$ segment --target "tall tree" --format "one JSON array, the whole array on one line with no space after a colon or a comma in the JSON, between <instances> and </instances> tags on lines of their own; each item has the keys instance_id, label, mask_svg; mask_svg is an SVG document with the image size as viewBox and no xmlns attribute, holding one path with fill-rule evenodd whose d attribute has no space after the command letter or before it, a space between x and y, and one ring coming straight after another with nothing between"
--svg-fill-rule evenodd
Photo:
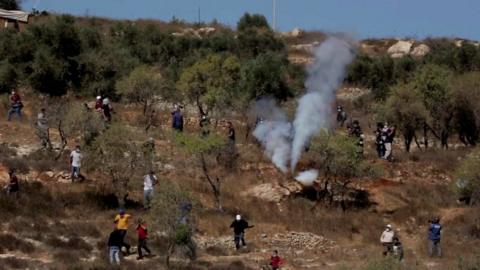
<instances>
[{"instance_id":1,"label":"tall tree","mask_svg":"<svg viewBox=\"0 0 480 270\"><path fill-rule=\"evenodd\" d=\"M1 9L12 10L18 10L22 7L20 7L20 2L22 1L16 0L0 0L0 7Z\"/></svg>"}]
</instances>

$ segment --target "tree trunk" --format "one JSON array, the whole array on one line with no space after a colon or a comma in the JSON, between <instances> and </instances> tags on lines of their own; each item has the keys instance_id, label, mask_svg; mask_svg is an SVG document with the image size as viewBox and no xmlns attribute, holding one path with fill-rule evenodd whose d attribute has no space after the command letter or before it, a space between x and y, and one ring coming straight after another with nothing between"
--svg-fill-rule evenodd
<instances>
[{"instance_id":1,"label":"tree trunk","mask_svg":"<svg viewBox=\"0 0 480 270\"><path fill-rule=\"evenodd\" d=\"M413 136L415 142L418 149L421 149L421 146L415 134L414 137Z\"/></svg>"},{"instance_id":2,"label":"tree trunk","mask_svg":"<svg viewBox=\"0 0 480 270\"><path fill-rule=\"evenodd\" d=\"M67 140L62 126L62 120L60 120L57 127L61 140L61 145L58 153L56 157L55 156L55 160L57 160L60 158L63 153L64 149L65 149L67 144Z\"/></svg>"},{"instance_id":3,"label":"tree trunk","mask_svg":"<svg viewBox=\"0 0 480 270\"><path fill-rule=\"evenodd\" d=\"M207 166L205 158L203 154L204 153L200 154L200 160L202 168L203 173L212 190L214 197L216 207L219 211L223 211L220 198L220 187L221 183L218 177L214 180L210 177Z\"/></svg>"},{"instance_id":4,"label":"tree trunk","mask_svg":"<svg viewBox=\"0 0 480 270\"><path fill-rule=\"evenodd\" d=\"M424 131L423 129L424 135L424 143L425 149L428 149L428 143L429 145L428 136L428 127L426 123L424 125Z\"/></svg>"},{"instance_id":5,"label":"tree trunk","mask_svg":"<svg viewBox=\"0 0 480 270\"><path fill-rule=\"evenodd\" d=\"M167 268L167 269L171 269L170 260L171 255L175 252L175 244L173 240L172 243L169 244L166 256L166 261L165 261Z\"/></svg>"}]
</instances>

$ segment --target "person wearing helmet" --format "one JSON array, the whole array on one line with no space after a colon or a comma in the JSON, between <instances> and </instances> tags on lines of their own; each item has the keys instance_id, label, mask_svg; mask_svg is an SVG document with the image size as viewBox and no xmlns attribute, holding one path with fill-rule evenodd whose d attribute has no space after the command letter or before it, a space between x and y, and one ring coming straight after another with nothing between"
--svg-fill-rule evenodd
<instances>
[{"instance_id":1,"label":"person wearing helmet","mask_svg":"<svg viewBox=\"0 0 480 270\"><path fill-rule=\"evenodd\" d=\"M442 257L441 245L440 247L441 233L442 227L440 224L440 219L436 216L430 223L428 234L429 244L428 248L429 246L428 252L429 250L429 256L433 258L435 252L438 257Z\"/></svg>"},{"instance_id":2,"label":"person wearing helmet","mask_svg":"<svg viewBox=\"0 0 480 270\"><path fill-rule=\"evenodd\" d=\"M340 106L337 106L337 122L338 126L343 127L345 122L347 119L347 115L345 111L344 111L342 106L338 105Z\"/></svg>"},{"instance_id":3,"label":"person wearing helmet","mask_svg":"<svg viewBox=\"0 0 480 270\"><path fill-rule=\"evenodd\" d=\"M230 226L230 228L233 228L234 234L234 238L235 246L237 250L240 248L240 241L244 247L246 244L244 237L245 235L245 229L253 228L254 226L253 225L249 226L248 222L243 219L242 219L241 215L236 215L235 219Z\"/></svg>"},{"instance_id":4,"label":"person wearing helmet","mask_svg":"<svg viewBox=\"0 0 480 270\"><path fill-rule=\"evenodd\" d=\"M383 255L387 255L387 254L392 252L393 242L394 236L395 238L395 233L390 224L388 224L382 234L380 240L381 244L383 245L385 249L383 253Z\"/></svg>"},{"instance_id":5,"label":"person wearing helmet","mask_svg":"<svg viewBox=\"0 0 480 270\"><path fill-rule=\"evenodd\" d=\"M96 111L102 114L103 114L103 103L102 98L101 96L97 96L96 98L95 105L94 107Z\"/></svg>"}]
</instances>

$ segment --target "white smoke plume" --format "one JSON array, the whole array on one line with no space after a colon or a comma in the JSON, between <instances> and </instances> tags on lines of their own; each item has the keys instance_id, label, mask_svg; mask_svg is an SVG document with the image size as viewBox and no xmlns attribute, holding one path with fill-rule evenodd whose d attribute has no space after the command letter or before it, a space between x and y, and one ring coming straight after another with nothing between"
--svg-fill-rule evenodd
<instances>
[{"instance_id":1,"label":"white smoke plume","mask_svg":"<svg viewBox=\"0 0 480 270\"><path fill-rule=\"evenodd\" d=\"M265 149L265 153L280 170L285 173L288 171L289 161L291 153L291 142L292 126L285 114L281 109L277 107L273 100L263 99L256 103L254 110L261 121L257 125L252 134L261 142Z\"/></svg>"},{"instance_id":2,"label":"white smoke plume","mask_svg":"<svg viewBox=\"0 0 480 270\"><path fill-rule=\"evenodd\" d=\"M313 170L309 170L299 173L297 177L295 177L295 181L296 180L306 187L312 186L315 180L317 179L319 172L318 170L312 169Z\"/></svg>"},{"instance_id":3,"label":"white smoke plume","mask_svg":"<svg viewBox=\"0 0 480 270\"><path fill-rule=\"evenodd\" d=\"M330 37L315 49L315 61L308 69L308 77L306 83L307 92L299 101L293 126L294 130L290 162L291 169L294 170L304 148L309 142L311 138L315 135L323 128L329 128L332 111L331 105L335 99L335 92L342 82L345 75L347 65L352 61L355 54L351 43L345 40L334 37Z\"/></svg>"},{"instance_id":4,"label":"white smoke plume","mask_svg":"<svg viewBox=\"0 0 480 270\"><path fill-rule=\"evenodd\" d=\"M321 129L329 127L332 113L332 104L335 99L335 92L342 82L344 78L347 65L352 61L355 53L351 42L337 37L330 37L315 49L315 61L308 69L308 77L306 83L307 93L300 98L293 124L288 120L285 113L271 100L259 100L253 109L255 114L264 120L257 124L253 134L265 147L265 153L282 172L287 172L289 166L294 171L304 148L308 145L312 137L316 135Z\"/></svg>"}]
</instances>

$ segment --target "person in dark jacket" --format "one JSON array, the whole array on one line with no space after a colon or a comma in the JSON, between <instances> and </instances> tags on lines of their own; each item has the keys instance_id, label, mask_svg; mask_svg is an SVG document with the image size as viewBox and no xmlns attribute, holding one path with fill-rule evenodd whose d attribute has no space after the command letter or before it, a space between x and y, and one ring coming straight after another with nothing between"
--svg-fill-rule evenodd
<instances>
[{"instance_id":1,"label":"person in dark jacket","mask_svg":"<svg viewBox=\"0 0 480 270\"><path fill-rule=\"evenodd\" d=\"M340 106L337 106L337 122L338 126L343 127L345 122L347 119L347 115L345 111L344 111L342 106L338 105Z\"/></svg>"},{"instance_id":2,"label":"person in dark jacket","mask_svg":"<svg viewBox=\"0 0 480 270\"><path fill-rule=\"evenodd\" d=\"M210 133L210 121L209 117L205 114L202 114L199 124L201 131L202 138L203 137L208 137L208 136Z\"/></svg>"},{"instance_id":3,"label":"person in dark jacket","mask_svg":"<svg viewBox=\"0 0 480 270\"><path fill-rule=\"evenodd\" d=\"M400 261L403 261L404 251L403 252L403 247L398 237L394 237L393 239L392 252L393 256Z\"/></svg>"},{"instance_id":4,"label":"person in dark jacket","mask_svg":"<svg viewBox=\"0 0 480 270\"><path fill-rule=\"evenodd\" d=\"M375 132L376 140L375 142L376 146L377 153L379 158L383 158L385 154L385 152L384 139L382 135L383 123L379 122L378 124L377 122L377 128ZM386 140L386 137L385 138Z\"/></svg>"},{"instance_id":5,"label":"person in dark jacket","mask_svg":"<svg viewBox=\"0 0 480 270\"><path fill-rule=\"evenodd\" d=\"M247 246L244 238L245 234L245 229L252 228L255 226L249 226L248 222L242 219L241 215L236 215L235 219L230 226L230 228L233 228L234 232L234 238L235 246L237 250L240 248L240 242L241 242L243 246Z\"/></svg>"},{"instance_id":6,"label":"person in dark jacket","mask_svg":"<svg viewBox=\"0 0 480 270\"><path fill-rule=\"evenodd\" d=\"M430 223L428 234L429 245L428 248L429 253L430 257L433 257L435 252L438 257L442 257L441 245L440 247L441 233L442 227L440 224L440 219L436 216Z\"/></svg>"},{"instance_id":7,"label":"person in dark jacket","mask_svg":"<svg viewBox=\"0 0 480 270\"><path fill-rule=\"evenodd\" d=\"M7 194L10 195L15 194L16 197L18 197L19 191L19 182L15 172L15 169L13 168L9 170L9 182L5 189L6 189Z\"/></svg>"},{"instance_id":8,"label":"person in dark jacket","mask_svg":"<svg viewBox=\"0 0 480 270\"><path fill-rule=\"evenodd\" d=\"M147 246L148 230L147 232L146 222L140 219L137 228L136 227L138 238L138 244L137 248L138 254L137 260L141 260L144 256L143 257L142 249L144 249L150 256L151 252L150 250Z\"/></svg>"},{"instance_id":9,"label":"person in dark jacket","mask_svg":"<svg viewBox=\"0 0 480 270\"><path fill-rule=\"evenodd\" d=\"M116 230L112 231L110 235L108 240L109 254L109 259L111 264L117 263L119 266L120 262L120 253L121 247L123 243L123 238L122 234L119 230L115 229Z\"/></svg>"},{"instance_id":10,"label":"person in dark jacket","mask_svg":"<svg viewBox=\"0 0 480 270\"><path fill-rule=\"evenodd\" d=\"M176 105L175 104L174 109L171 114L172 114L172 128L177 131L180 132L184 131L183 130L184 121L183 114L182 114L180 106Z\"/></svg>"}]
</instances>

